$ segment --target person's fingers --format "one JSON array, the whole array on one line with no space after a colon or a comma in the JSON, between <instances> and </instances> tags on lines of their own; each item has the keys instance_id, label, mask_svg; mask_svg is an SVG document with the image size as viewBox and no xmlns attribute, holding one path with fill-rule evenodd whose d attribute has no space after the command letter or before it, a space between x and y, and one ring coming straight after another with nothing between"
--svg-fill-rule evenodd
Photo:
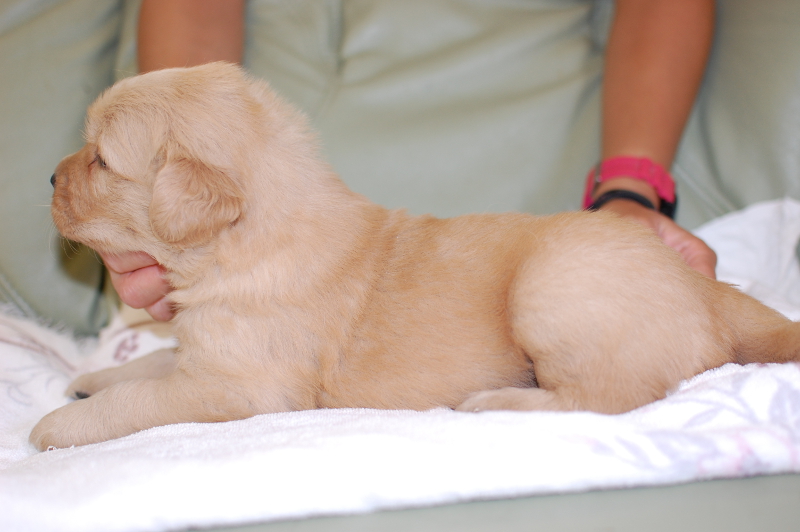
<instances>
[{"instance_id":1,"label":"person's fingers","mask_svg":"<svg viewBox=\"0 0 800 532\"><path fill-rule=\"evenodd\" d=\"M665 217L660 223L657 232L665 243L680 253L689 266L711 278L716 278L716 270L717 257L715 252L702 240L679 226L672 221Z\"/></svg>"},{"instance_id":2,"label":"person's fingers","mask_svg":"<svg viewBox=\"0 0 800 532\"><path fill-rule=\"evenodd\" d=\"M171 301L167 297L163 297L155 303L145 308L146 311L157 321L169 321L175 316L175 308Z\"/></svg>"},{"instance_id":3,"label":"person's fingers","mask_svg":"<svg viewBox=\"0 0 800 532\"><path fill-rule=\"evenodd\" d=\"M134 308L143 308L155 319L159 321L169 321L174 315L174 308L166 296L171 291L171 287L165 278L163 268L148 254L140 252L133 252L120 255L106 255L102 256L108 270L112 283L120 298L124 303Z\"/></svg>"},{"instance_id":4,"label":"person's fingers","mask_svg":"<svg viewBox=\"0 0 800 532\"><path fill-rule=\"evenodd\" d=\"M137 269L126 273L117 273L110 270L111 279L114 286L123 302L134 308L147 308L156 303L170 292L171 288L163 275L162 269L158 264Z\"/></svg>"},{"instance_id":5,"label":"person's fingers","mask_svg":"<svg viewBox=\"0 0 800 532\"><path fill-rule=\"evenodd\" d=\"M141 268L158 264L156 260L148 254L143 252L131 252L117 255L105 254L101 254L104 263L109 270L120 274L128 273Z\"/></svg>"},{"instance_id":6,"label":"person's fingers","mask_svg":"<svg viewBox=\"0 0 800 532\"><path fill-rule=\"evenodd\" d=\"M689 266L709 277L716 278L715 270L717 259L715 252L701 239L681 227L672 220L662 214L633 202L625 200L609 201L601 210L608 210L649 227L660 237L665 244L677 251Z\"/></svg>"}]
</instances>

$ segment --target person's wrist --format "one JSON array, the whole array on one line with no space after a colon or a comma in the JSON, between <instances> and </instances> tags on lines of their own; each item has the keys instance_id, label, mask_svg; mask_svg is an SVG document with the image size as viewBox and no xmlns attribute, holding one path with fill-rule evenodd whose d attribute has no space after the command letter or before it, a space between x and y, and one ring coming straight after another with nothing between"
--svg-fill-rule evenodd
<instances>
[{"instance_id":1,"label":"person's wrist","mask_svg":"<svg viewBox=\"0 0 800 532\"><path fill-rule=\"evenodd\" d=\"M660 164L647 157L641 157L621 155L604 159L590 170L586 178L583 207L588 208L597 198L611 190L628 190L645 199L641 204L652 203L655 209L671 218L674 216L676 200L675 191L675 182L667 170Z\"/></svg>"},{"instance_id":2,"label":"person's wrist","mask_svg":"<svg viewBox=\"0 0 800 532\"><path fill-rule=\"evenodd\" d=\"M604 203L598 210L613 213L628 220L634 221L651 229L658 233L659 218L664 216L654 209L645 206L637 202L624 199L614 199Z\"/></svg>"},{"instance_id":3,"label":"person's wrist","mask_svg":"<svg viewBox=\"0 0 800 532\"><path fill-rule=\"evenodd\" d=\"M675 185L674 181L666 169L648 157L623 156L606 158L590 170L587 176L583 205L584 209L596 210L604 204L613 199L632 201L661 213L670 218L674 217L676 204Z\"/></svg>"},{"instance_id":4,"label":"person's wrist","mask_svg":"<svg viewBox=\"0 0 800 532\"><path fill-rule=\"evenodd\" d=\"M637 179L626 177L620 177L605 181L596 186L591 196L594 201L606 193L615 190L624 190L632 192L646 198L653 206L657 211L660 207L660 199L654 187L646 182Z\"/></svg>"}]
</instances>

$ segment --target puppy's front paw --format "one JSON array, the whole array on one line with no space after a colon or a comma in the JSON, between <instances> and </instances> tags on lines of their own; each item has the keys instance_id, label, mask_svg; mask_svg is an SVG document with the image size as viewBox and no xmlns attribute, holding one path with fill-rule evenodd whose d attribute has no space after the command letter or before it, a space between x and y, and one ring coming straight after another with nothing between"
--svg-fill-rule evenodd
<instances>
[{"instance_id":1,"label":"puppy's front paw","mask_svg":"<svg viewBox=\"0 0 800 532\"><path fill-rule=\"evenodd\" d=\"M33 429L29 437L29 442L40 451L44 451L50 448L61 448L70 447L72 444L63 430L63 422L59 409L43 417Z\"/></svg>"},{"instance_id":2,"label":"puppy's front paw","mask_svg":"<svg viewBox=\"0 0 800 532\"><path fill-rule=\"evenodd\" d=\"M87 420L87 409L84 404L88 401L78 401L57 409L43 417L32 430L28 440L39 450L43 451L49 448L64 448L102 441L91 427L91 420Z\"/></svg>"},{"instance_id":3,"label":"puppy's front paw","mask_svg":"<svg viewBox=\"0 0 800 532\"><path fill-rule=\"evenodd\" d=\"M84 399L118 383L135 379L164 377L173 371L176 366L174 349L161 349L123 365L81 375L72 382L68 388L66 394L71 397L78 399Z\"/></svg>"},{"instance_id":4,"label":"puppy's front paw","mask_svg":"<svg viewBox=\"0 0 800 532\"><path fill-rule=\"evenodd\" d=\"M69 397L77 399L84 399L89 397L111 384L102 378L103 371L85 374L78 377L70 383L65 393Z\"/></svg>"}]
</instances>

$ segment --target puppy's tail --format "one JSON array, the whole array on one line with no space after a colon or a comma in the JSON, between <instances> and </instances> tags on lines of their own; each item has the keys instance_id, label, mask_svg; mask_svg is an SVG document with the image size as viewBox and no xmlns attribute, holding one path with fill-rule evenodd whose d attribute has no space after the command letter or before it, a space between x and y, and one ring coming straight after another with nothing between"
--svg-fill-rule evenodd
<instances>
[{"instance_id":1,"label":"puppy's tail","mask_svg":"<svg viewBox=\"0 0 800 532\"><path fill-rule=\"evenodd\" d=\"M733 338L733 349L734 361L740 364L755 363L771 363L800 362L800 322L793 322L778 312L752 298L732 289L736 294L726 300L727 320L731 327L731 334Z\"/></svg>"}]
</instances>

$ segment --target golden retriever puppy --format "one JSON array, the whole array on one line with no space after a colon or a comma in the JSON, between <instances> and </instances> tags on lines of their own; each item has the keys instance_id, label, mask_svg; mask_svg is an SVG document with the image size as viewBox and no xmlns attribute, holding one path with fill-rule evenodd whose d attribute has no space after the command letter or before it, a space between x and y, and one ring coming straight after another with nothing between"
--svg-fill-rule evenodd
<instances>
[{"instance_id":1,"label":"golden retriever puppy","mask_svg":"<svg viewBox=\"0 0 800 532\"><path fill-rule=\"evenodd\" d=\"M800 360L800 327L731 287L696 273L647 229L603 213L569 213L546 217L517 214L490 214L441 219L382 208L348 189L320 157L304 118L272 93L265 83L248 78L237 66L218 63L192 68L159 71L120 81L89 108L84 148L61 161L54 175L53 218L62 235L110 254L145 250L167 268L177 310L173 328L180 342L174 360L157 358L80 379L70 389L83 398L49 414L33 429L30 439L38 449L88 444L171 423L228 421L271 412L343 407L426 409L443 406L469 411L489 409L627 411L664 397L683 379L728 362L779 362Z\"/></svg>"}]
</instances>

